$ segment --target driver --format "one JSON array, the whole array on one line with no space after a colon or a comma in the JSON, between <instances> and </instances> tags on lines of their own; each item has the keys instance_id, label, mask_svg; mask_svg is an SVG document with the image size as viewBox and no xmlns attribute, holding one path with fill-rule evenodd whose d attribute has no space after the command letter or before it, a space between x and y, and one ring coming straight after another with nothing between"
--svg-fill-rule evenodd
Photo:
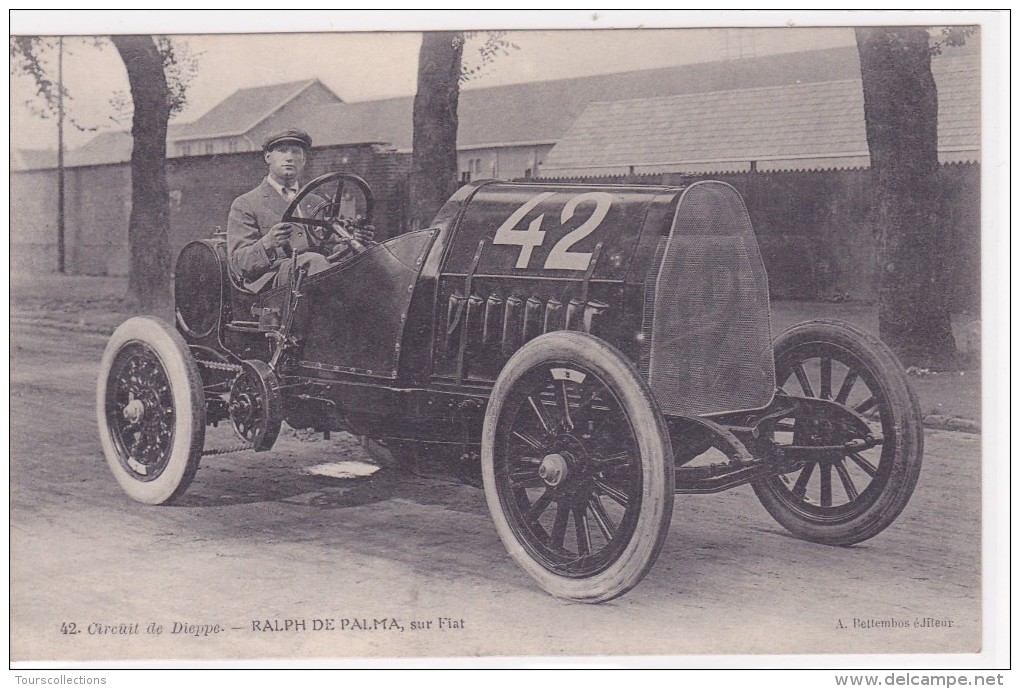
<instances>
[{"instance_id":1,"label":"driver","mask_svg":"<svg viewBox=\"0 0 1020 689\"><path fill-rule=\"evenodd\" d=\"M227 226L227 246L230 269L240 278L247 289L257 293L272 281L274 286L289 284L292 279L294 249L298 252L297 265L306 267L309 275L323 271L331 265L323 255L303 249L308 243L295 241L292 249L291 240L295 233L301 231L301 225L281 222L283 215L300 187L298 180L304 169L312 140L307 133L298 129L288 129L271 135L265 139L262 149L269 173L259 186L235 199L230 209ZM369 225L355 229L355 238L364 243L371 241L375 233Z\"/></svg>"}]
</instances>

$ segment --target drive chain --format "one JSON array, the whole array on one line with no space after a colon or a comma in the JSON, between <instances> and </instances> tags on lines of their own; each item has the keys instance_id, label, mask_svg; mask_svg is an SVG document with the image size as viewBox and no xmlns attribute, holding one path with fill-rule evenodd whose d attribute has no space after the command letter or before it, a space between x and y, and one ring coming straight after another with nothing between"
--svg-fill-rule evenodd
<instances>
[{"instance_id":1,"label":"drive chain","mask_svg":"<svg viewBox=\"0 0 1020 689\"><path fill-rule=\"evenodd\" d=\"M237 374L241 373L243 369L242 365L204 360L196 360L197 364L209 369L230 372ZM208 456L221 455L254 449L254 444L250 443L243 443L236 445L215 449L203 450L202 456Z\"/></svg>"},{"instance_id":2,"label":"drive chain","mask_svg":"<svg viewBox=\"0 0 1020 689\"><path fill-rule=\"evenodd\" d=\"M244 369L241 365L196 359L196 363L201 366L211 369L239 373Z\"/></svg>"},{"instance_id":3,"label":"drive chain","mask_svg":"<svg viewBox=\"0 0 1020 689\"><path fill-rule=\"evenodd\" d=\"M206 450L203 451L202 456L206 456L221 455L254 449L254 445L250 443L246 443L222 448Z\"/></svg>"}]
</instances>

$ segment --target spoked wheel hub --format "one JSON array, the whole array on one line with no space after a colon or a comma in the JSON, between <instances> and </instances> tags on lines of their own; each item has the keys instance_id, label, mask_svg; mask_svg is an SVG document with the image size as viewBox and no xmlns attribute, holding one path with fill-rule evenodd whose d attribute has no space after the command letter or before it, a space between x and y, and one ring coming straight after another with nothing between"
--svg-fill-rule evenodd
<instances>
[{"instance_id":1,"label":"spoked wheel hub","mask_svg":"<svg viewBox=\"0 0 1020 689\"><path fill-rule=\"evenodd\" d=\"M567 457L561 454L556 453L547 455L539 466L538 474L548 486L555 487L565 482L569 474L569 461Z\"/></svg>"},{"instance_id":2,"label":"spoked wheel hub","mask_svg":"<svg viewBox=\"0 0 1020 689\"><path fill-rule=\"evenodd\" d=\"M544 457L538 467L538 475L551 487L559 487L563 493L576 492L584 488L586 483L590 482L592 475L592 462L584 442L569 431L569 429L563 428L557 433L546 439L539 440L551 452Z\"/></svg>"},{"instance_id":3,"label":"spoked wheel hub","mask_svg":"<svg viewBox=\"0 0 1020 689\"><path fill-rule=\"evenodd\" d=\"M560 596L588 602L606 601L625 592L643 577L660 550L671 514L673 481L668 432L642 380L620 354L592 336L559 331L532 340L508 362L494 388L483 431L482 467L489 510L510 553L546 590Z\"/></svg>"},{"instance_id":4,"label":"spoked wheel hub","mask_svg":"<svg viewBox=\"0 0 1020 689\"><path fill-rule=\"evenodd\" d=\"M125 468L139 480L151 480L159 476L168 461L174 434L175 412L168 374L158 355L152 348L141 342L133 342L123 348L114 360L107 390L106 413L114 444L118 450L117 455Z\"/></svg>"},{"instance_id":5,"label":"spoked wheel hub","mask_svg":"<svg viewBox=\"0 0 1020 689\"><path fill-rule=\"evenodd\" d=\"M915 486L922 462L923 440L918 403L895 356L876 338L850 325L832 321L814 321L793 326L777 339L775 365L777 384L786 396L811 400L774 424L773 440L786 458L798 460L782 466L778 473L753 481L752 486L765 508L781 524L800 538L837 545L851 545L873 537L890 525L905 506Z\"/></svg>"},{"instance_id":6,"label":"spoked wheel hub","mask_svg":"<svg viewBox=\"0 0 1020 689\"><path fill-rule=\"evenodd\" d=\"M142 418L144 412L145 406L141 400L133 399L124 407L123 415L128 424L137 424Z\"/></svg>"},{"instance_id":7,"label":"spoked wheel hub","mask_svg":"<svg viewBox=\"0 0 1020 689\"><path fill-rule=\"evenodd\" d=\"M104 352L97 381L97 416L99 435L107 463L120 486L134 499L147 504L163 504L171 502L185 490L197 471L204 442L205 422L205 402L202 379L187 344L173 326L150 315L128 319L115 330Z\"/></svg>"}]
</instances>

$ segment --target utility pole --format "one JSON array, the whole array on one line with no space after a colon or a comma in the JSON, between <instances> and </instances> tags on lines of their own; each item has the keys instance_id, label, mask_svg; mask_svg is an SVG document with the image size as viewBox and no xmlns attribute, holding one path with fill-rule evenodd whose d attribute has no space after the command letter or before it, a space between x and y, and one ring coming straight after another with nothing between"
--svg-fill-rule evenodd
<instances>
[{"instance_id":1,"label":"utility pole","mask_svg":"<svg viewBox=\"0 0 1020 689\"><path fill-rule=\"evenodd\" d=\"M57 269L59 273L65 273L65 207L64 184L64 143L63 139L64 125L64 96L63 73L63 37L59 37L58 54L58 142L57 165L58 190L57 247Z\"/></svg>"}]
</instances>

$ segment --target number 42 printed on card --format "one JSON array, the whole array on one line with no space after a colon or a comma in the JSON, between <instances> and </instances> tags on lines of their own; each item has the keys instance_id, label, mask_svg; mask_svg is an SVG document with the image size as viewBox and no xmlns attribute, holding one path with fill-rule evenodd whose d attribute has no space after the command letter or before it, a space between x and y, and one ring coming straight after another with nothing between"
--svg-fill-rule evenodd
<instances>
[{"instance_id":1,"label":"number 42 printed on card","mask_svg":"<svg viewBox=\"0 0 1020 689\"><path fill-rule=\"evenodd\" d=\"M594 207L590 216L580 226L563 236L553 247L546 259L542 269L586 270L591 258L591 252L577 252L568 250L596 230L605 218L612 204L612 196L605 192L588 192L572 197L564 206L560 215L560 226L564 225L573 218L579 206L587 202L594 202ZM517 245L521 247L516 263L516 268L523 269L528 268L534 248L544 243L546 232L541 229L546 214L542 213L533 219L525 229L515 229L530 212L546 199L553 196L555 192L545 192L535 196L512 213L497 230L493 239L493 245Z\"/></svg>"}]
</instances>

